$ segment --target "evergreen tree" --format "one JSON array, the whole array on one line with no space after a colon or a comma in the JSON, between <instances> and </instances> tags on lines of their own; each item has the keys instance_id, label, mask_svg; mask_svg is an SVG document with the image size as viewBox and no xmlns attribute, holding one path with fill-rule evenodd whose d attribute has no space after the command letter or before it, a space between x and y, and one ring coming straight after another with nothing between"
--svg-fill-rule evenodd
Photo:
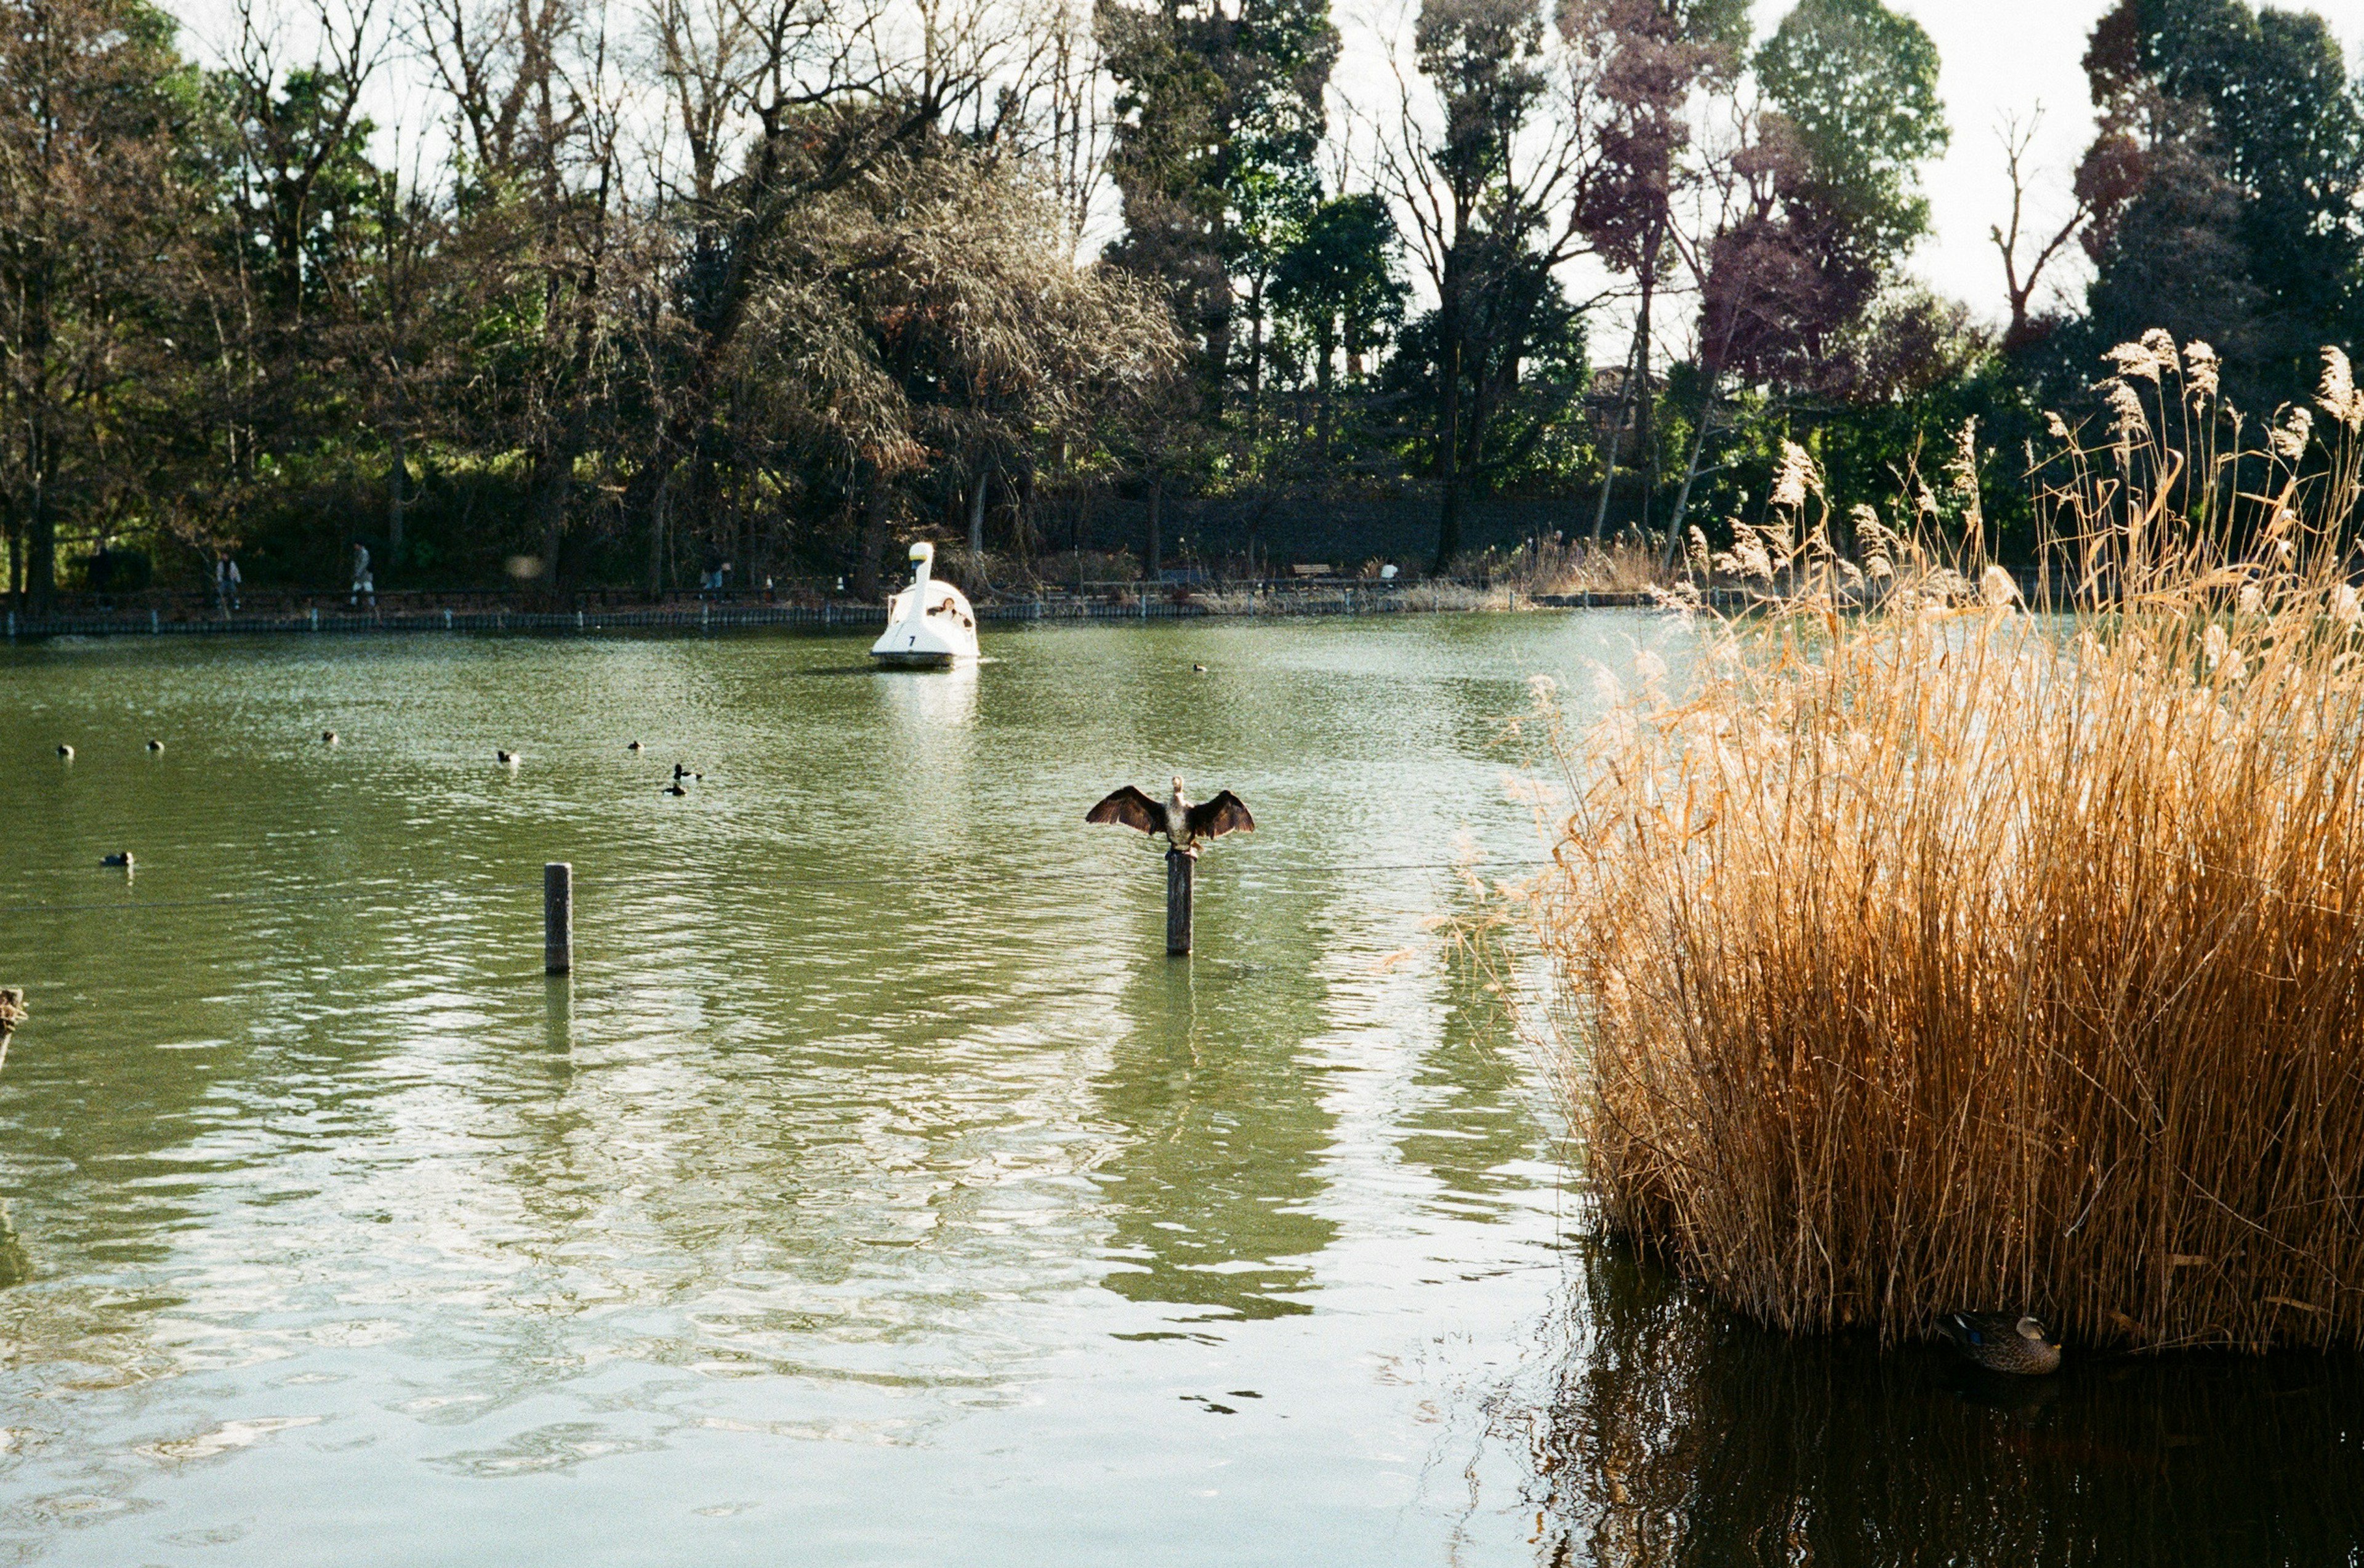
<instances>
[{"instance_id":1,"label":"evergreen tree","mask_svg":"<svg viewBox=\"0 0 2364 1568\"><path fill-rule=\"evenodd\" d=\"M1588 154L1587 128L1571 114L1549 115L1549 105L1573 109L1582 94L1546 44L1542 14L1534 0L1424 0L1413 33L1415 61L1434 95L1434 127L1408 122L1380 150L1385 181L1437 304L1407 330L1393 374L1441 489L1433 570L1447 572L1462 550L1461 511L1469 494L1503 477L1501 443L1494 423L1512 408L1530 361L1567 361L1554 350L1578 330L1556 271L1585 248L1575 204ZM1573 395L1560 399L1563 416L1572 408Z\"/></svg>"},{"instance_id":2,"label":"evergreen tree","mask_svg":"<svg viewBox=\"0 0 2364 1568\"><path fill-rule=\"evenodd\" d=\"M1397 269L1401 244L1383 200L1368 193L1333 197L1312 209L1276 263L1272 295L1278 313L1310 344L1317 393L1318 441L1326 455L1334 428L1334 372L1343 349L1350 377L1361 378L1366 358L1402 317L1405 287Z\"/></svg>"},{"instance_id":3,"label":"evergreen tree","mask_svg":"<svg viewBox=\"0 0 2364 1568\"><path fill-rule=\"evenodd\" d=\"M2219 350L2236 386L2284 385L2307 375L2319 345L2356 336L2364 269L2364 227L2355 201L2364 183L2364 112L2337 43L2319 16L2253 8L2244 0L2124 0L2097 25L2085 61L2100 123L2078 179L2097 214L2085 239L2098 273L2089 295L2090 328L2074 346L2080 355L2162 326L2180 339L2202 338Z\"/></svg>"},{"instance_id":4,"label":"evergreen tree","mask_svg":"<svg viewBox=\"0 0 2364 1568\"><path fill-rule=\"evenodd\" d=\"M1219 409L1233 360L1242 286L1251 330L1243 364L1252 389L1261 378L1266 296L1280 253L1321 195L1313 158L1325 127L1323 95L1339 45L1325 0L1161 0L1152 7L1102 0L1096 18L1119 117L1109 166L1121 195L1125 234L1110 250L1111 261L1165 282L1188 327L1202 345L1210 401Z\"/></svg>"}]
</instances>

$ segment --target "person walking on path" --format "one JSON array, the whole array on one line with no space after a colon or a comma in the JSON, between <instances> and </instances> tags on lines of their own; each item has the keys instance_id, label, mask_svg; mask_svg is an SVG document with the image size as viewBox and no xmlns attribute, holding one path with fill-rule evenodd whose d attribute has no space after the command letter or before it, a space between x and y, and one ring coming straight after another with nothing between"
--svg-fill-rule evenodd
<instances>
[{"instance_id":1,"label":"person walking on path","mask_svg":"<svg viewBox=\"0 0 2364 1568\"><path fill-rule=\"evenodd\" d=\"M719 549L709 549L706 556L701 579L701 598L710 593L718 600L723 597L724 582L731 563L721 557Z\"/></svg>"},{"instance_id":2,"label":"person walking on path","mask_svg":"<svg viewBox=\"0 0 2364 1568\"><path fill-rule=\"evenodd\" d=\"M351 594L348 606L358 605L365 595L369 606L375 608L374 578L372 574L370 552L364 545L357 542L352 546L352 563Z\"/></svg>"},{"instance_id":3,"label":"person walking on path","mask_svg":"<svg viewBox=\"0 0 2364 1568\"><path fill-rule=\"evenodd\" d=\"M224 553L217 558L216 584L217 606L225 618L232 612L239 609L242 579L240 568L233 556Z\"/></svg>"}]
</instances>

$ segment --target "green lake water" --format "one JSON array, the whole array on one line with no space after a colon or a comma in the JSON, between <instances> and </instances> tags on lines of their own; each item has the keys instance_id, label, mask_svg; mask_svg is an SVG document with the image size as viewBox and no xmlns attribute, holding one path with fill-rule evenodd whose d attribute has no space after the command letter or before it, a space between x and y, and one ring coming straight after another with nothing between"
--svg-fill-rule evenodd
<instances>
[{"instance_id":1,"label":"green lake water","mask_svg":"<svg viewBox=\"0 0 2364 1568\"><path fill-rule=\"evenodd\" d=\"M2091 1364L2023 1388L1968 1384L1935 1353L1781 1341L1729 1319L1586 1235L1544 1068L1479 973L1437 943L1430 923L1464 906L1456 857L1508 873L1541 851L1504 732L1539 672L1591 703L1593 666L1650 643L1678 662L1685 631L1634 612L1006 630L971 672L876 673L843 638L125 639L0 648L0 983L26 986L34 1013L0 1071L0 1562L98 1564L2364 1562L2364 1380L2351 1360ZM1260 826L1204 856L1193 958L1163 955L1163 861L1140 838L1080 821L1106 790L1176 772L1245 796ZM575 866L577 973L541 974L541 866ZM679 799L660 793L676 760L706 774Z\"/></svg>"}]
</instances>

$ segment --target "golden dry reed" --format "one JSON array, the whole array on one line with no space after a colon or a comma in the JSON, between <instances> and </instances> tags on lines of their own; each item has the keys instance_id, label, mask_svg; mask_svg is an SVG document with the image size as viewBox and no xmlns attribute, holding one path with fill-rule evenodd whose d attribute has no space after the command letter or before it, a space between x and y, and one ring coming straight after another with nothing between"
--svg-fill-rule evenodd
<instances>
[{"instance_id":1,"label":"golden dry reed","mask_svg":"<svg viewBox=\"0 0 2364 1568\"><path fill-rule=\"evenodd\" d=\"M1695 616L1695 670L1678 681L1645 653L1597 728L1556 737L1574 801L1537 898L1589 1172L1606 1218L1738 1307L1791 1331L1867 1323L1887 1340L1917 1336L1947 1309L2029 1309L2077 1343L2119 1347L2364 1343L2364 639L2354 584L2362 397L2332 351L2316 406L2245 423L2217 395L2214 355L2158 333L2121 348L2091 445L2054 419L2060 450L2032 467L2046 538L2042 577L2024 584L1985 560L1973 433L1911 519L1834 516L1806 455L1792 448L1765 519L1712 565L1764 586L1770 610L1733 619Z\"/></svg>"}]
</instances>

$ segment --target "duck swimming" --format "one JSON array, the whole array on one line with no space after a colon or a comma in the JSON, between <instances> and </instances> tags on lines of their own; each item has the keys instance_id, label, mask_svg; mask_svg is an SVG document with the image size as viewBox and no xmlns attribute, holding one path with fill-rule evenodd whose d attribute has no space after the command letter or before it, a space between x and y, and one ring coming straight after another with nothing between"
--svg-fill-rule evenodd
<instances>
[{"instance_id":1,"label":"duck swimming","mask_svg":"<svg viewBox=\"0 0 2364 1568\"><path fill-rule=\"evenodd\" d=\"M689 793L677 779L666 786L663 793L675 797L685 796Z\"/></svg>"},{"instance_id":2,"label":"duck swimming","mask_svg":"<svg viewBox=\"0 0 2364 1568\"><path fill-rule=\"evenodd\" d=\"M2043 1322L2029 1315L1957 1312L1940 1318L1936 1326L1968 1361L1992 1372L2038 1376L2057 1372L2061 1362L2061 1344L2049 1337Z\"/></svg>"},{"instance_id":3,"label":"duck swimming","mask_svg":"<svg viewBox=\"0 0 2364 1568\"><path fill-rule=\"evenodd\" d=\"M1159 803L1131 784L1109 795L1087 814L1086 823L1128 826L1151 836L1165 834L1174 849L1195 857L1199 840L1233 832L1254 830L1254 823L1243 803L1227 789L1205 803L1193 804L1185 796L1183 778L1173 775L1171 798Z\"/></svg>"},{"instance_id":4,"label":"duck swimming","mask_svg":"<svg viewBox=\"0 0 2364 1568\"><path fill-rule=\"evenodd\" d=\"M56 749L56 752L59 757L69 762L74 759L75 752L73 748L68 744L61 744Z\"/></svg>"},{"instance_id":5,"label":"duck swimming","mask_svg":"<svg viewBox=\"0 0 2364 1568\"><path fill-rule=\"evenodd\" d=\"M103 856L101 863L105 866L131 870L134 865L134 857L131 851L125 851Z\"/></svg>"},{"instance_id":6,"label":"duck swimming","mask_svg":"<svg viewBox=\"0 0 2364 1568\"><path fill-rule=\"evenodd\" d=\"M151 739L146 742L146 749L151 753L161 752L164 748L163 744L161 740Z\"/></svg>"},{"instance_id":7,"label":"duck swimming","mask_svg":"<svg viewBox=\"0 0 2364 1568\"><path fill-rule=\"evenodd\" d=\"M322 733L321 739L323 743L333 746L339 743L339 734L333 730L327 730Z\"/></svg>"},{"instance_id":8,"label":"duck swimming","mask_svg":"<svg viewBox=\"0 0 2364 1568\"><path fill-rule=\"evenodd\" d=\"M496 760L501 763L513 769L517 767L521 760L521 754L510 751L496 749Z\"/></svg>"},{"instance_id":9,"label":"duck swimming","mask_svg":"<svg viewBox=\"0 0 2364 1568\"><path fill-rule=\"evenodd\" d=\"M627 750L631 752L638 753L643 750L642 743L636 740L629 743Z\"/></svg>"}]
</instances>

